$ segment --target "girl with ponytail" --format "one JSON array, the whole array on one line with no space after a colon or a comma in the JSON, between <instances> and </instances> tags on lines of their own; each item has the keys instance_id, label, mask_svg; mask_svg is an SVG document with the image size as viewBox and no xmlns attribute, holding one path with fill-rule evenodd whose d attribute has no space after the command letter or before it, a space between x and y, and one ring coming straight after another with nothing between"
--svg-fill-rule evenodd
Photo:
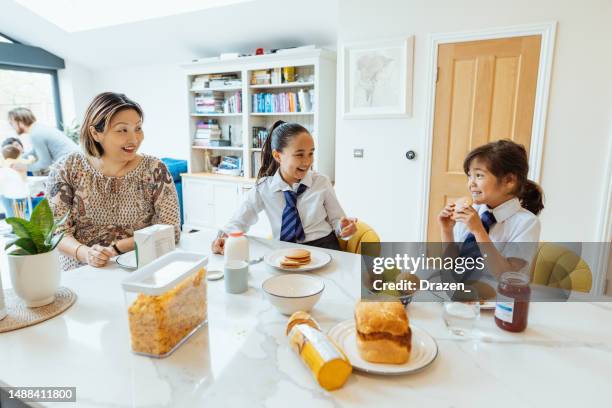
<instances>
[{"instance_id":1,"label":"girl with ponytail","mask_svg":"<svg viewBox=\"0 0 612 408\"><path fill-rule=\"evenodd\" d=\"M269 219L274 239L339 250L338 238L349 239L357 230L356 219L347 218L338 201L329 178L312 170L314 155L314 140L306 128L296 123L286 123L279 120L272 125L261 152L262 162L254 188L250 190L241 206L226 225L212 245L213 253L223 253L226 233L236 231L247 232L249 228L257 222L259 213L263 210Z\"/></svg>"},{"instance_id":2,"label":"girl with ponytail","mask_svg":"<svg viewBox=\"0 0 612 408\"><path fill-rule=\"evenodd\" d=\"M468 178L467 185L474 205L460 204L449 204L438 214L438 222L441 228L442 241L462 243L460 253L469 246L486 254L490 270L502 272L522 270L525 266L525 262L530 263L538 245L519 244L501 245L486 245L490 243L538 243L540 235L540 223L537 215L544 209L542 189L534 182L527 179L529 167L525 147L510 140L499 140L476 148L467 155L462 166ZM522 251L524 255L516 259L517 253ZM501 253L495 248L504 248Z\"/></svg>"}]
</instances>

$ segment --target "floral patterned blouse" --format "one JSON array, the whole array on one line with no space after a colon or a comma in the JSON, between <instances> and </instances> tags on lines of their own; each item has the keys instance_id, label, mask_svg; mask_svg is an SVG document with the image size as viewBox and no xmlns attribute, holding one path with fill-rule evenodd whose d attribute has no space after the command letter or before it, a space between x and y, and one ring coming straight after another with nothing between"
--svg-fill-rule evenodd
<instances>
[{"instance_id":1,"label":"floral patterned blouse","mask_svg":"<svg viewBox=\"0 0 612 408\"><path fill-rule=\"evenodd\" d=\"M155 157L144 155L137 167L121 177L106 176L92 166L82 152L75 152L67 156L52 167L47 184L47 196L56 219L60 219L70 210L68 220L59 230L77 239L80 243L90 246L97 244L107 246L116 240L132 237L135 231L154 224L165 224L174 225L176 243L180 235L180 220L178 198L172 178L163 162ZM82 265L78 260L60 253L60 262L63 270L72 269Z\"/></svg>"}]
</instances>

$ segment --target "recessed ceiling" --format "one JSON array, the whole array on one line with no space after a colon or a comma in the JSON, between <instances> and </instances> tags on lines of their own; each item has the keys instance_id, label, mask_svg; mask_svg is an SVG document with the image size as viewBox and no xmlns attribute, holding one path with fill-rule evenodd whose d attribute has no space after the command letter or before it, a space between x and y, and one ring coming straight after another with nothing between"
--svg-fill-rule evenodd
<instances>
[{"instance_id":1,"label":"recessed ceiling","mask_svg":"<svg viewBox=\"0 0 612 408\"><path fill-rule=\"evenodd\" d=\"M140 0L106 0L102 1L82 0L14 0L18 3L67 32L76 32L130 23L196 11L253 1L254 0L182 0L162 1Z\"/></svg>"}]
</instances>

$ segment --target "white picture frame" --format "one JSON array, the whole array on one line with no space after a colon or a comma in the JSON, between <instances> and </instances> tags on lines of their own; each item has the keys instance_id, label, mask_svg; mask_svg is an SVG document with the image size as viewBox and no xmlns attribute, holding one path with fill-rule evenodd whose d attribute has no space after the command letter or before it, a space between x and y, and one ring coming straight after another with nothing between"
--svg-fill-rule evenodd
<instances>
[{"instance_id":1,"label":"white picture frame","mask_svg":"<svg viewBox=\"0 0 612 408\"><path fill-rule=\"evenodd\" d=\"M347 119L392 118L404 118L412 115L412 91L414 56L414 35L407 38L344 44L342 52L342 61L344 78L343 99L343 117Z\"/></svg>"}]
</instances>

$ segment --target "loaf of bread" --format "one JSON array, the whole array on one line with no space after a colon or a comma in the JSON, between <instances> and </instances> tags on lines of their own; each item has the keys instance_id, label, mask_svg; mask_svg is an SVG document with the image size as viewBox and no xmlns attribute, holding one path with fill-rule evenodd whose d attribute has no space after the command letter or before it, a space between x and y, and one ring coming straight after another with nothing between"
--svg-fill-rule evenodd
<instances>
[{"instance_id":1,"label":"loaf of bread","mask_svg":"<svg viewBox=\"0 0 612 408\"><path fill-rule=\"evenodd\" d=\"M355 313L357 348L362 358L369 362L376 363L403 364L409 360L411 348L411 332L407 314L400 301L378 302L359 301L356 306Z\"/></svg>"}]
</instances>

